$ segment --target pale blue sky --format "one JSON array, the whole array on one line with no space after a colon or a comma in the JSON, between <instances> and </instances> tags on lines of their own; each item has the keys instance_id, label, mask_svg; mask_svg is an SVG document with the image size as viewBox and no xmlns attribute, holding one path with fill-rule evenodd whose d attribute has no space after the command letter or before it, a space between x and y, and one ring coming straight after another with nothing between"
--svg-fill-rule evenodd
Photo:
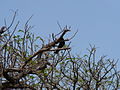
<instances>
[{"instance_id":1,"label":"pale blue sky","mask_svg":"<svg viewBox=\"0 0 120 90\"><path fill-rule=\"evenodd\" d=\"M108 57L116 59L120 59L120 42L119 38L120 32L120 0L1 0L0 5L0 25L3 25L3 18L9 18L10 20L10 16L14 13L10 10L14 10L18 9L19 11L17 17L17 19L21 21L21 24L24 24L27 19L32 15L34 15L30 23L31 25L35 25L35 27L33 30L34 33L41 36L46 37L50 34L55 32L56 33L60 31L59 26L58 28L57 21L61 22L60 23L62 27L63 26L67 25L72 27L72 32L68 34L72 35L78 28L79 31L75 38L72 41L73 52L76 53L80 53L84 54L84 53L89 46L89 44L97 45L95 46L98 47L98 55L108 55Z\"/></svg>"}]
</instances>

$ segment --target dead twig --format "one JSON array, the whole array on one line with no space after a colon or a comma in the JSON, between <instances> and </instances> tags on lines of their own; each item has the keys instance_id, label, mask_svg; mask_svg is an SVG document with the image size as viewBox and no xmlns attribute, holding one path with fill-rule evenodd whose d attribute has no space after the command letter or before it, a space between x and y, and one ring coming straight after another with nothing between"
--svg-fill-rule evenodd
<instances>
[{"instance_id":1,"label":"dead twig","mask_svg":"<svg viewBox=\"0 0 120 90\"><path fill-rule=\"evenodd\" d=\"M32 58L41 53L41 54L46 51L48 51L58 43L61 42L61 37L63 37L64 36L66 32L71 31L69 30L64 30L64 31L60 37L54 41L44 46L42 47L44 48L42 48L31 56L31 57L26 60L22 67L23 69L26 65L26 64L32 60Z\"/></svg>"}]
</instances>

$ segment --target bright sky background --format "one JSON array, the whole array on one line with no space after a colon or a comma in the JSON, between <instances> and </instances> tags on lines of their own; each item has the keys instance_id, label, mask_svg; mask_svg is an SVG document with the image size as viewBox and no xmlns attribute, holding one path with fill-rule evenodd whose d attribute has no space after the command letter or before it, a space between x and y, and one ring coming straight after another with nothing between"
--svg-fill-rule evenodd
<instances>
[{"instance_id":1,"label":"bright sky background","mask_svg":"<svg viewBox=\"0 0 120 90\"><path fill-rule=\"evenodd\" d=\"M34 15L30 23L32 25L36 28L32 29L35 34L43 37L47 40L48 35L52 33L58 33L60 30L57 24L58 20L62 27L66 25L71 26L72 32L68 33L68 34L72 36L77 30L78 29L79 31L76 36L72 41L73 53L75 53L80 54L78 53L84 54L84 53L89 46L89 44L96 45L97 48L98 46L98 55L108 55L107 57L109 58L120 59L120 38L119 40L120 32L120 0L1 0L0 5L0 26L4 25L4 18L10 19L13 13L12 10L14 10L14 11L18 9L19 11L17 15L17 19L21 21L22 26L28 18L32 15ZM119 63L120 65L120 60Z\"/></svg>"}]
</instances>

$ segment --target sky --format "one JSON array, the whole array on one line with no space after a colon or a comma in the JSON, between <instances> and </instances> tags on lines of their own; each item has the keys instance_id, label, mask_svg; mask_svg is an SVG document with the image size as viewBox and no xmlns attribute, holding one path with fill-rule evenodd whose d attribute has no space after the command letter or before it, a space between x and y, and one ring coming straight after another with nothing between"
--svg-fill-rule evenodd
<instances>
[{"instance_id":1,"label":"sky","mask_svg":"<svg viewBox=\"0 0 120 90\"><path fill-rule=\"evenodd\" d=\"M68 33L68 36L72 36L78 29L78 32L76 36L71 40L72 42L71 46L72 48L72 52L75 54L85 54L87 50L85 48L89 48L89 44L94 45L97 47L97 52L98 56L107 55L108 58L115 59L115 60L120 59L120 48L119 49L120 43L119 37L120 33L120 0L1 0L0 5L0 26L4 25L4 18L5 18L9 21L13 15L13 11L14 11L18 9L17 20L20 20L20 24L23 25L30 16L33 15L33 16L29 24L35 26L32 30L33 33L46 39L47 41L49 34L53 33L57 33L61 31L57 23L58 20L60 24L62 28L63 27L67 25L70 26L72 31ZM120 60L119 61L118 65L119 63L120 65Z\"/></svg>"}]
</instances>

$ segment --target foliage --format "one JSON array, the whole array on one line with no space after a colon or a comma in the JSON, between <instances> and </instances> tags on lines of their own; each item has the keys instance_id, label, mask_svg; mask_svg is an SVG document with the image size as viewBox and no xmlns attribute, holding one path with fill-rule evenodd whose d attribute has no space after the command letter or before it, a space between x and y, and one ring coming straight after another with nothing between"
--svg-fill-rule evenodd
<instances>
[{"instance_id":1,"label":"foliage","mask_svg":"<svg viewBox=\"0 0 120 90\"><path fill-rule=\"evenodd\" d=\"M6 32L1 34L0 41L0 53L1 59L0 57L1 63L0 62L1 67L1 71L2 83L1 87L4 89L9 88L29 88L33 90L40 90L44 89L51 90L55 89L60 90L72 90L70 89L77 90L117 90L120 86L120 75L116 68L116 61L111 59L107 59L106 56L101 56L100 58L96 58L96 46L91 46L89 50L88 48L88 53L83 56L76 56L71 54L70 46L69 44L64 46L64 47L59 48L57 47L59 43L69 41L71 40L71 38L67 39L61 39L66 33L70 31L68 27L65 27L60 33L55 35L53 33L48 43L49 44L45 44L44 40L41 36L36 36L28 31L33 27L28 25L28 23L31 18L26 22L24 26L24 30L20 29L17 29L19 22L16 24L12 32L10 34L10 30L12 26L15 19L16 11L15 14L11 23L10 26L6 26L7 30ZM57 54L53 52L57 51L55 50L60 50ZM17 31L17 34L14 32ZM37 42L42 41L39 43Z\"/></svg>"}]
</instances>

